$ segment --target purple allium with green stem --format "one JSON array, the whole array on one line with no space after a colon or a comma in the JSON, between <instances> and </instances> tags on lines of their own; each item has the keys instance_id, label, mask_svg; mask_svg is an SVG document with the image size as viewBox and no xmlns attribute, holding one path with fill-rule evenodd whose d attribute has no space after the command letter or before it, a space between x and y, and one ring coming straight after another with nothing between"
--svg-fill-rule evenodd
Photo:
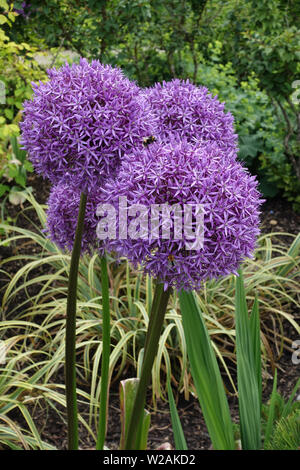
<instances>
[{"instance_id":1,"label":"purple allium with green stem","mask_svg":"<svg viewBox=\"0 0 300 470\"><path fill-rule=\"evenodd\" d=\"M116 207L119 196L126 196L129 205L140 204L147 206L166 204L170 205L199 204L204 208L204 245L198 250L186 250L184 237L180 240L159 238L154 240L150 238L115 240L109 242L109 248L115 250L119 256L125 256L135 265L141 264L143 270L157 280L146 339L141 377L135 398L126 438L125 449L135 449L138 434L137 430L142 419L147 387L151 378L151 372L158 345L169 297L174 286L180 293L201 287L205 280L236 272L244 258L252 255L259 230L259 209L262 202L255 178L234 157L231 147L218 149L216 143L210 143L194 145L185 139L180 142L170 136L167 143L154 143L142 151L135 151L123 159L123 164L114 185L107 184L105 189L109 199ZM147 231L143 226L142 236Z\"/></svg>"},{"instance_id":2,"label":"purple allium with green stem","mask_svg":"<svg viewBox=\"0 0 300 470\"><path fill-rule=\"evenodd\" d=\"M34 98L24 104L24 118L21 124L23 146L27 151L36 171L54 183L49 200L47 228L51 239L62 248L72 249L67 306L66 337L66 389L69 437L69 449L78 449L78 428L75 355L77 282L79 259L82 252L97 249L101 253L103 350L101 374L100 415L96 449L103 449L106 431L107 395L109 378L110 324L109 287L104 247L120 256L125 256L135 265L141 265L143 271L155 278L156 283L145 347L142 372L127 435L125 447L133 450L145 400L146 391L170 294L173 288L188 290L201 287L205 280L236 272L243 260L252 255L259 230L259 208L262 201L257 188L257 180L236 160L237 140L231 114L224 112L224 106L203 87L197 87L188 81L176 80L142 91L125 77L120 69L81 59L79 64L48 70L49 82L34 85ZM204 247L187 250L185 235L180 239L173 237L115 239L102 242L96 239L96 208L99 203L112 204L116 209L122 196L127 198L127 205L141 204L149 209L152 205L201 205L204 211ZM152 136L156 142L144 147L145 140Z\"/></svg>"},{"instance_id":3,"label":"purple allium with green stem","mask_svg":"<svg viewBox=\"0 0 300 470\"><path fill-rule=\"evenodd\" d=\"M76 314L78 269L80 256L83 252L91 253L97 249L101 257L102 337L103 342L101 368L101 394L99 426L97 441L97 449L103 449L106 432L106 423L109 375L110 339L110 318L109 287L106 258L104 248L96 237L96 228L97 224L96 213L97 204L101 201L102 192L94 188L90 189L88 195L72 184L69 177L53 186L48 200L47 223L46 230L51 240L61 248L72 250L71 257L67 301L66 338L65 358L66 388L66 396L68 420L68 448L74 450L78 449L78 420L76 382L76 358L75 354L76 334Z\"/></svg>"},{"instance_id":4,"label":"purple allium with green stem","mask_svg":"<svg viewBox=\"0 0 300 470\"><path fill-rule=\"evenodd\" d=\"M134 204L142 204L150 209L152 205L158 204L179 205L183 208L185 204L202 205L204 212L204 247L196 250L185 248L188 241L183 232L181 240L172 236L172 226L170 239L150 239L151 221L148 217L148 238L133 238L110 240L107 244L108 249L115 251L119 256L125 256L136 266L141 263L143 271L164 283L166 287L189 290L200 288L205 280L215 278L235 272L246 257L251 257L254 250L259 229L259 208L262 201L257 186L257 180L236 160L227 161L224 157L224 151L219 150L215 144L196 146L185 141L179 142L174 141L166 144L156 142L141 151L136 150L124 157L123 164L115 181L106 185L107 200L117 207L119 196L126 196L128 207ZM131 218L127 217L130 225Z\"/></svg>"},{"instance_id":5,"label":"purple allium with green stem","mask_svg":"<svg viewBox=\"0 0 300 470\"><path fill-rule=\"evenodd\" d=\"M189 142L199 144L216 143L221 150L225 150L225 155L234 159L237 148L237 136L234 129L234 119L230 112L224 112L224 103L220 103L216 96L212 97L207 88L203 86L199 87L187 80L174 79L169 82L158 83L144 91L145 96L159 119L159 128L158 135L160 140L167 141L174 136L178 139L186 138Z\"/></svg>"},{"instance_id":6,"label":"purple allium with green stem","mask_svg":"<svg viewBox=\"0 0 300 470\"><path fill-rule=\"evenodd\" d=\"M53 240L61 247L72 248L67 303L66 338L66 391L68 418L68 441L69 449L78 449L78 425L76 387L75 348L77 279L80 253L94 245L94 208L98 201L95 191L96 186L101 187L106 179L115 175L121 162L123 154L134 148L142 148L144 139L156 133L156 118L149 104L142 95L137 85L124 76L120 69L105 65L95 60L90 63L85 59L81 59L79 64L66 65L58 69L54 68L48 71L49 80L45 83L33 84L33 98L24 103L23 120L20 125L22 133L22 142L36 171L56 185L52 190L49 201L48 220L48 229ZM103 350L102 370L101 415L97 445L98 449L103 448L105 435L106 408L110 341L109 336L109 299L107 270L105 254L101 257L102 277L103 320L105 335ZM69 187L64 185L66 180L70 183Z\"/></svg>"},{"instance_id":7,"label":"purple allium with green stem","mask_svg":"<svg viewBox=\"0 0 300 470\"><path fill-rule=\"evenodd\" d=\"M55 183L67 175L74 180L74 184L86 191L116 172L123 154L133 147L141 149L144 139L156 133L156 120L149 104L143 97L138 86L127 78L119 68L103 65L97 59L90 63L85 59L81 59L79 64L65 65L59 69L53 68L48 70L49 82L33 84L34 98L24 103L23 120L20 124L22 132L22 144L27 151L36 171Z\"/></svg>"}]
</instances>

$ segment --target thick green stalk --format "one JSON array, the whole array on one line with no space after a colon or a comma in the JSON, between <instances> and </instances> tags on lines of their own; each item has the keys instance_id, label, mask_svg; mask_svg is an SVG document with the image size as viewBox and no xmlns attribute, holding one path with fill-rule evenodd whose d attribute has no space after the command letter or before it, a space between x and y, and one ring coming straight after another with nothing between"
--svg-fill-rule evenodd
<instances>
[{"instance_id":1,"label":"thick green stalk","mask_svg":"<svg viewBox=\"0 0 300 470\"><path fill-rule=\"evenodd\" d=\"M109 283L107 269L107 261L105 255L101 259L101 276L102 284L101 282L102 292L102 345L103 343L102 352L101 375L100 406L99 423L96 450L103 450L106 435L107 423L108 390L109 380L109 371L110 349L110 316L109 293Z\"/></svg>"},{"instance_id":2,"label":"thick green stalk","mask_svg":"<svg viewBox=\"0 0 300 470\"><path fill-rule=\"evenodd\" d=\"M68 450L78 450L78 417L77 408L76 385L76 362L75 355L76 333L76 312L77 290L77 284L79 260L81 251L81 244L84 222L85 211L87 198L86 194L82 193L81 196L75 238L72 252L69 277L67 304L65 360L65 371L66 397L68 424Z\"/></svg>"},{"instance_id":3,"label":"thick green stalk","mask_svg":"<svg viewBox=\"0 0 300 470\"><path fill-rule=\"evenodd\" d=\"M151 378L151 374L154 361L158 348L159 340L167 307L171 289L164 291L164 287L163 283L158 283L156 286L150 317L148 330L146 339L144 357L141 375L136 395L128 428L125 445L125 450L134 450L137 433L143 414L146 398L146 392Z\"/></svg>"}]
</instances>

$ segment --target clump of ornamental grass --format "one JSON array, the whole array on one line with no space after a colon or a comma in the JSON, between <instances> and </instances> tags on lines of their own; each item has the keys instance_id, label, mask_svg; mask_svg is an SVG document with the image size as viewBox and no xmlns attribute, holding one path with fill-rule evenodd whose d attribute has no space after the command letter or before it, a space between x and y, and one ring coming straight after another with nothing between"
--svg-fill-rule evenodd
<instances>
[{"instance_id":1,"label":"clump of ornamental grass","mask_svg":"<svg viewBox=\"0 0 300 470\"><path fill-rule=\"evenodd\" d=\"M51 359L46 351L41 350L38 346L42 328L35 323L14 319L12 320L2 320L0 328L0 421L0 450L31 450L35 449L44 450L55 450L54 446L42 440L40 435L41 433L33 417L33 412L40 408L44 411L50 404L54 409L65 400L61 384L47 383L47 373L51 367ZM11 334L17 330L18 334Z\"/></svg>"},{"instance_id":2,"label":"clump of ornamental grass","mask_svg":"<svg viewBox=\"0 0 300 470\"><path fill-rule=\"evenodd\" d=\"M64 328L70 254L62 252L37 226L25 228L1 224L1 228L7 234L0 243L14 247L15 254L1 262L1 275L4 284L2 300L2 309L8 319L14 318L28 322L24 335L30 333L35 318L43 319L41 334L43 349L51 354L56 353L51 369L53 374L61 368L63 363ZM247 259L244 264L245 287L248 303L253 304L256 291L260 300L260 312L264 352L267 362L274 364L284 349L293 352L291 347L292 341L276 332L283 331L283 321L289 322L294 330L299 332L299 327L293 317L291 308L300 309L299 287L300 239L291 234L272 233L259 237L254 259ZM110 367L110 373L117 378L127 366L141 367L141 352L147 329L153 294L154 282L148 276L144 277L124 261L116 266L110 260L109 273L112 296L111 303L111 333L115 354ZM81 257L79 265L77 337L77 367L86 382L93 381L94 404L98 397L98 367L101 360L101 341L99 337L101 330L101 270L99 256L87 254ZM218 357L222 364L234 391L235 387L227 361L235 363L234 346L234 276L229 275L217 280L207 281L196 294ZM186 355L181 316L178 312L178 306L169 305L162 333L161 353L157 357L154 365L153 386L153 397L162 397L165 393L164 386L160 382L166 371L170 372L174 385L187 396L193 388L191 378L186 369ZM30 204L22 212L31 224L33 210L38 215L41 227L46 223L46 207L37 203L32 195L28 195ZM17 261L23 265L13 275L9 274L9 265ZM290 239L290 249L277 243L281 235ZM24 301L15 302L20 294ZM274 328L270 328L270 321L274 322ZM24 252L23 247L33 253Z\"/></svg>"}]
</instances>

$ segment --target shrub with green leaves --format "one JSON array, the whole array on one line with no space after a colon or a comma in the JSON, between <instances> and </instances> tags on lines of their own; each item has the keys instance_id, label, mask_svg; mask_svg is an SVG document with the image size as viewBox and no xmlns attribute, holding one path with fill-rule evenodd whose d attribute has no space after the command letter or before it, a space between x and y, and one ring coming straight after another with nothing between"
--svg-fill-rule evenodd
<instances>
[{"instance_id":1,"label":"shrub with green leaves","mask_svg":"<svg viewBox=\"0 0 300 470\"><path fill-rule=\"evenodd\" d=\"M17 136L13 136L9 138L9 143L7 146L7 157L2 164L2 168L0 168L0 177L3 182L0 183L0 197L6 193L9 193L9 202L15 205L19 204L25 201L25 197L21 192L26 188L27 182L27 172L33 172L32 164L26 158L26 152L20 148Z\"/></svg>"},{"instance_id":2,"label":"shrub with green leaves","mask_svg":"<svg viewBox=\"0 0 300 470\"><path fill-rule=\"evenodd\" d=\"M218 95L219 99L226 102L226 108L235 116L235 124L239 139L239 157L253 173L259 175L260 189L266 197L272 197L279 193L280 189L292 186L293 191L297 188L293 186L295 182L284 154L284 128L278 119L268 96L264 91L260 90L258 80L254 73L245 80L238 83L238 78L232 64L228 63L224 66L220 61L221 42L210 46L216 63L206 63L199 66L197 77L197 83L207 86L212 93ZM286 171L282 173L282 166L286 166ZM276 174L281 175L279 180Z\"/></svg>"},{"instance_id":3,"label":"shrub with green leaves","mask_svg":"<svg viewBox=\"0 0 300 470\"><path fill-rule=\"evenodd\" d=\"M32 89L31 82L40 80L45 78L45 73L35 60L34 58L37 48L32 46L25 42L14 42L10 37L17 14L13 9L13 5L4 0L0 0L0 7L0 107L1 111L0 120L0 196L12 189L13 194L26 186L26 172L31 170L31 165L26 159L26 153L19 148L17 138L20 132L18 124L21 118L21 110L25 99L29 99L32 94ZM12 201L16 201L16 196L12 196Z\"/></svg>"}]
</instances>

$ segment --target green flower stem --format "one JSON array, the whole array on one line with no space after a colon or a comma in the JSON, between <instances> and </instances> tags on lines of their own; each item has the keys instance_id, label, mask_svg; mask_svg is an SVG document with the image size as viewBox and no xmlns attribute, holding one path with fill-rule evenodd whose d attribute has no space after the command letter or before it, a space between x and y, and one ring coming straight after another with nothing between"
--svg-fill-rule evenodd
<instances>
[{"instance_id":1,"label":"green flower stem","mask_svg":"<svg viewBox=\"0 0 300 470\"><path fill-rule=\"evenodd\" d=\"M68 450L78 450L78 415L77 408L76 385L76 360L75 355L76 333L76 312L77 290L77 284L79 260L81 251L81 243L84 224L84 220L87 197L83 192L81 196L75 238L72 252L69 277L67 304L65 360L65 371L66 397L68 424Z\"/></svg>"},{"instance_id":2,"label":"green flower stem","mask_svg":"<svg viewBox=\"0 0 300 470\"><path fill-rule=\"evenodd\" d=\"M98 433L96 446L96 450L103 450L106 435L107 423L108 390L109 382L109 371L110 349L110 315L109 292L109 283L107 269L107 261L105 255L101 259L101 276L102 284L101 282L102 292L102 339L103 345L102 352L101 375L100 405L100 409Z\"/></svg>"},{"instance_id":3,"label":"green flower stem","mask_svg":"<svg viewBox=\"0 0 300 470\"><path fill-rule=\"evenodd\" d=\"M125 442L125 450L134 450L136 438L143 414L146 398L146 392L151 378L151 374L154 361L158 348L159 340L171 290L169 287L165 292L163 283L158 283L156 286L150 317L148 330L145 345L144 357L141 375L133 406Z\"/></svg>"}]
</instances>

